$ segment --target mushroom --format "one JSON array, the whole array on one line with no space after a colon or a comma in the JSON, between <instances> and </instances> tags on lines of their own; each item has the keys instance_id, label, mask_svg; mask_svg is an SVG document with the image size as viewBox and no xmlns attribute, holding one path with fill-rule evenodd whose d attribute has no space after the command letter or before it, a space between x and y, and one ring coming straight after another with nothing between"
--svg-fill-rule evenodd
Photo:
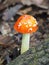
<instances>
[{"instance_id":1,"label":"mushroom","mask_svg":"<svg viewBox=\"0 0 49 65\"><path fill-rule=\"evenodd\" d=\"M27 51L28 49L29 51L29 44L30 38L30 34L36 32L38 28L38 24L36 20L33 16L25 14L25 15L20 16L14 25L14 29L20 33L24 34L23 35L22 40L21 50L21 54Z\"/></svg>"}]
</instances>

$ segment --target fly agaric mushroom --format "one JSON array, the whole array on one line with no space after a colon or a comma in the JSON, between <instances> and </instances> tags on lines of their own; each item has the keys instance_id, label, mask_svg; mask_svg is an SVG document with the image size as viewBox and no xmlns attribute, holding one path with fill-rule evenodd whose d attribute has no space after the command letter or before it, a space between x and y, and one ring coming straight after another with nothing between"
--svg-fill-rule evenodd
<instances>
[{"instance_id":1,"label":"fly agaric mushroom","mask_svg":"<svg viewBox=\"0 0 49 65\"><path fill-rule=\"evenodd\" d=\"M29 48L29 43L30 37L30 33L32 33L36 32L38 28L38 24L36 20L33 16L27 15L22 15L22 17L21 15L19 19L18 17L18 19L14 25L14 29L20 33L24 34L23 35L22 40L21 50L21 54L28 50Z\"/></svg>"}]
</instances>

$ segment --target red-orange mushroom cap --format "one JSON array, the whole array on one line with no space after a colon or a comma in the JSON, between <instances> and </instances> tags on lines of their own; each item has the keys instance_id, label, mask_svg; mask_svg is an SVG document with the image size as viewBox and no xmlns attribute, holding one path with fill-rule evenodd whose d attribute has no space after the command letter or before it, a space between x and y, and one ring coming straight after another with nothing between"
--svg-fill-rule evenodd
<instances>
[{"instance_id":1,"label":"red-orange mushroom cap","mask_svg":"<svg viewBox=\"0 0 49 65\"><path fill-rule=\"evenodd\" d=\"M38 28L38 24L36 20L33 16L29 15L23 15L21 16L20 16L14 25L14 29L20 33L24 33L23 34L27 33L31 33L36 32Z\"/></svg>"}]
</instances>

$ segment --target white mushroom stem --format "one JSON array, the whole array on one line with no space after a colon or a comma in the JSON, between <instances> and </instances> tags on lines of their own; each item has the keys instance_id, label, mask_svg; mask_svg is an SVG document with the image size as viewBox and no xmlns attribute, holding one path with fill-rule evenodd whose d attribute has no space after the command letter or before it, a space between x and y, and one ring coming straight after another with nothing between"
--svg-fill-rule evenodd
<instances>
[{"instance_id":1,"label":"white mushroom stem","mask_svg":"<svg viewBox=\"0 0 49 65\"><path fill-rule=\"evenodd\" d=\"M22 54L28 50L29 50L29 44L30 38L30 34L29 33L27 34L23 34L22 41L21 50L21 54Z\"/></svg>"}]
</instances>

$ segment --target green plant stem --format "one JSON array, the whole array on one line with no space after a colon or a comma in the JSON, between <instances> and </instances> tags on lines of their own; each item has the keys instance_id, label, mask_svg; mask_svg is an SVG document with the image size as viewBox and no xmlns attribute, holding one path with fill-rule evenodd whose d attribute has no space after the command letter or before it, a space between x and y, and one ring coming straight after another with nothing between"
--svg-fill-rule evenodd
<instances>
[{"instance_id":1,"label":"green plant stem","mask_svg":"<svg viewBox=\"0 0 49 65\"><path fill-rule=\"evenodd\" d=\"M29 50L29 44L30 38L30 34L29 33L27 34L23 34L22 41L21 50L21 54L22 54L28 50Z\"/></svg>"}]
</instances>

